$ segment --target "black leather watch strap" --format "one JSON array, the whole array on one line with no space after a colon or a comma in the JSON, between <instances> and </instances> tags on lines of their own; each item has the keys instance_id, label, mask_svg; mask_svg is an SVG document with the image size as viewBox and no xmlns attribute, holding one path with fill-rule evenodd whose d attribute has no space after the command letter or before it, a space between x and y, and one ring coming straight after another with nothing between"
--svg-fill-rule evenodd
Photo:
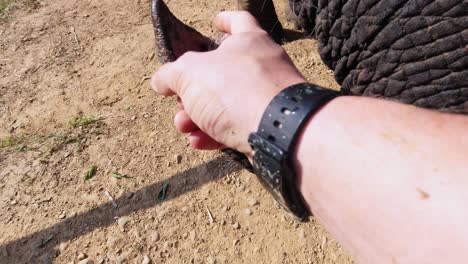
<instances>
[{"instance_id":1,"label":"black leather watch strap","mask_svg":"<svg viewBox=\"0 0 468 264\"><path fill-rule=\"evenodd\" d=\"M254 171L261 181L273 195L283 208L290 212L297 218L302 220L309 214L306 208L302 197L297 189L296 182L296 173L295 173L292 159L297 139L302 129L311 115L312 115L325 104L334 98L340 95L340 93L332 90L327 89L308 83L301 83L286 88L275 97L268 106L261 120L257 133L251 133L249 137L249 142L254 152L253 163Z\"/></svg>"}]
</instances>

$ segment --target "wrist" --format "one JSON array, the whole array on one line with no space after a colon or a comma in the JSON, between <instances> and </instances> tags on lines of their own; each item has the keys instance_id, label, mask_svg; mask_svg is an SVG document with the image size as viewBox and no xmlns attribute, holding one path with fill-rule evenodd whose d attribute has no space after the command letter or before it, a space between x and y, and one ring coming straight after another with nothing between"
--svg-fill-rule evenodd
<instances>
[{"instance_id":1,"label":"wrist","mask_svg":"<svg viewBox=\"0 0 468 264\"><path fill-rule=\"evenodd\" d=\"M308 83L302 83L286 88L271 101L262 116L259 127L256 133L250 133L249 140L253 150L253 166L255 174L283 208L298 219L303 220L309 214L303 198L298 190L295 168L294 157L298 137L311 116L321 109L321 107L341 94L337 92L326 89Z\"/></svg>"},{"instance_id":2,"label":"wrist","mask_svg":"<svg viewBox=\"0 0 468 264\"><path fill-rule=\"evenodd\" d=\"M253 152L251 147L248 142L248 138L249 134L257 131L265 111L275 96L279 94L283 90L288 87L292 86L296 84L304 83L308 81L299 74L297 76L291 77L278 84L271 84L270 88L264 90L268 92L266 92L261 94L256 100L256 107L252 115L252 120L249 124L248 132L245 137L243 141L243 146L244 151L242 151L250 160L253 156Z\"/></svg>"}]
</instances>

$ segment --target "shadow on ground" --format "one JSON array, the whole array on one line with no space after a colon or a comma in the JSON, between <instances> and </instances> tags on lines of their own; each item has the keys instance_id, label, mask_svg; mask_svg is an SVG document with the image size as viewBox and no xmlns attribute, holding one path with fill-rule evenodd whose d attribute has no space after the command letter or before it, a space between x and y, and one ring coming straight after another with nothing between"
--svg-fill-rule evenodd
<instances>
[{"instance_id":1,"label":"shadow on ground","mask_svg":"<svg viewBox=\"0 0 468 264\"><path fill-rule=\"evenodd\" d=\"M67 219L50 227L13 241L0 246L0 252L7 256L0 258L0 263L36 263L37 258L47 253L53 258L55 255L52 251L55 246L62 242L68 241L86 234L98 228L108 226L116 222L116 217L126 216L136 211L143 210L157 205L165 201L173 199L190 191L198 188L209 182L218 180L231 173L241 170L241 167L236 164L227 161L225 156L221 156L213 160L172 176L164 181L158 182L132 193L129 193L116 200L116 204L124 206L113 208L111 203L107 203L82 214ZM169 183L171 190L167 198L163 201L157 200L157 194L165 183ZM207 177L199 173L203 167L213 172L211 177ZM183 186L182 183L190 181L190 186Z\"/></svg>"},{"instance_id":2,"label":"shadow on ground","mask_svg":"<svg viewBox=\"0 0 468 264\"><path fill-rule=\"evenodd\" d=\"M283 38L283 43L288 43L296 41L301 39L305 39L312 38L312 36L307 34L307 33L300 31L287 29L283 29L284 39Z\"/></svg>"}]
</instances>

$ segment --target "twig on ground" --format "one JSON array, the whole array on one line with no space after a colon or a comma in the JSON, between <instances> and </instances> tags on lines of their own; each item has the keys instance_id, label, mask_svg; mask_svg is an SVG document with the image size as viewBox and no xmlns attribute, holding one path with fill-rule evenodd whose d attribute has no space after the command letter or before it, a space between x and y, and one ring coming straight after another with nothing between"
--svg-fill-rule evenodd
<instances>
[{"instance_id":1,"label":"twig on ground","mask_svg":"<svg viewBox=\"0 0 468 264\"><path fill-rule=\"evenodd\" d=\"M71 31L74 35L75 42L76 42L79 47L81 52L83 51L83 48L79 40L78 36L74 27L69 28L71 29Z\"/></svg>"},{"instance_id":2,"label":"twig on ground","mask_svg":"<svg viewBox=\"0 0 468 264\"><path fill-rule=\"evenodd\" d=\"M206 208L210 222L210 224L212 224L216 221L215 220L209 208L207 206Z\"/></svg>"},{"instance_id":3,"label":"twig on ground","mask_svg":"<svg viewBox=\"0 0 468 264\"><path fill-rule=\"evenodd\" d=\"M105 191L104 192L105 196L106 195L113 206L115 208L117 208L117 204L114 199L107 190Z\"/></svg>"}]
</instances>

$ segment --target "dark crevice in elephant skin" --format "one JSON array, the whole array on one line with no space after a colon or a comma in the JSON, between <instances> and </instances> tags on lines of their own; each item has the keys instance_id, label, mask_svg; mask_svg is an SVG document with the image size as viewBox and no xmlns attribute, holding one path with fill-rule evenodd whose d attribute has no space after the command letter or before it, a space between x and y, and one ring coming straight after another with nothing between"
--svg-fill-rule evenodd
<instances>
[{"instance_id":1,"label":"dark crevice in elephant skin","mask_svg":"<svg viewBox=\"0 0 468 264\"><path fill-rule=\"evenodd\" d=\"M319 0L315 29L319 44L320 55L327 65L335 71L335 76L345 93L378 97L384 97L424 107L468 113L468 1L458 0L399 0L387 1L377 0L369 1L351 0L345 1Z\"/></svg>"}]
</instances>

